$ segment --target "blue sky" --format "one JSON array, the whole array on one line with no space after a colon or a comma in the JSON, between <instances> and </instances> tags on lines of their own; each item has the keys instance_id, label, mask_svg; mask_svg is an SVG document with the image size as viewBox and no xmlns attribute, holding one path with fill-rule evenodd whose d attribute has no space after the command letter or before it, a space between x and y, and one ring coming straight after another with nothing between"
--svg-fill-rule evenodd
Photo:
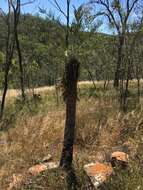
<instances>
[{"instance_id":1,"label":"blue sky","mask_svg":"<svg viewBox=\"0 0 143 190\"><path fill-rule=\"evenodd\" d=\"M37 7L46 8L48 12L50 9L56 16L60 16L61 21L64 22L65 22L65 19L57 9L53 7L53 5L47 0L35 0L35 2L31 4L26 5L22 7L22 12L25 13L30 13L34 15L39 13L39 8ZM70 14L72 19L73 11L72 10L73 4L75 7L79 7L81 4L86 3L89 1L87 0L71 0L71 5ZM0 8L2 8L5 12L7 9L7 0L0 0ZM58 0L59 3L62 9L62 10L66 11L66 0ZM106 27L104 26L102 26L100 30L102 32L108 32ZM30 0L20 0L23 2L27 2Z\"/></svg>"},{"instance_id":2,"label":"blue sky","mask_svg":"<svg viewBox=\"0 0 143 190\"><path fill-rule=\"evenodd\" d=\"M51 4L48 0L34 0L36 1L33 4L29 4L23 7L22 8L22 12L25 13L30 13L34 14L38 13L38 6L43 7L48 9L46 10L50 10L50 9L58 15L59 15L59 13ZM71 7L73 4L76 8L77 7L83 3L88 2L85 0L71 0ZM0 7L5 10L7 9L7 5L6 1L8 0L0 0ZM66 10L66 1L64 0L58 0L59 3L63 10ZM22 2L27 2L30 0L22 0Z\"/></svg>"},{"instance_id":3,"label":"blue sky","mask_svg":"<svg viewBox=\"0 0 143 190\"><path fill-rule=\"evenodd\" d=\"M38 14L39 12L39 7L46 9L48 11L46 12L51 11L58 17L60 16L60 20L64 23L65 23L65 19L57 9L53 7L53 5L49 2L54 0L35 0L35 2L31 4L26 5L22 7L22 13L30 13L34 15ZM75 7L79 7L81 4L86 3L89 1L87 0L71 0L71 4L70 15L71 20L72 20L73 12L73 8L72 10L73 4ZM104 19L102 18L104 24L100 27L98 31L111 34L113 32L109 27L107 23L107 19ZM2 8L5 12L7 9L7 0L0 0L0 8ZM63 11L66 11L66 0L57 0ZM132 13L131 21L132 20L135 18L135 17L134 13ZM29 1L31 0L22 0L20 1L24 3ZM121 0L121 1L124 7L125 4L125 0ZM100 9L98 6L98 10ZM143 0L139 0L141 1Z\"/></svg>"},{"instance_id":4,"label":"blue sky","mask_svg":"<svg viewBox=\"0 0 143 190\"><path fill-rule=\"evenodd\" d=\"M49 2L54 0L35 0L35 2L30 4L28 4L22 7L22 13L30 13L34 15L38 14L39 12L39 7L42 8L46 9L48 13L49 10L50 11L56 15L56 16L61 18L59 19L64 23L65 23L65 19L61 13ZM72 20L73 10L72 12L73 8L72 10L73 4L75 7L79 7L82 4L87 2L87 0L71 0L70 17ZM65 13L66 10L66 0L57 0L60 6ZM5 12L7 9L7 0L0 0L0 8L2 8ZM29 1L31 0L22 0L20 1L24 3ZM44 16L43 14L42 16Z\"/></svg>"},{"instance_id":5,"label":"blue sky","mask_svg":"<svg viewBox=\"0 0 143 190\"><path fill-rule=\"evenodd\" d=\"M55 8L53 6L49 1L49 0L39 0L35 0L35 2L31 4L26 5L22 7L22 12L25 13L30 13L34 15L39 13L39 8L37 7L46 8L48 12L49 11L51 10L56 16L60 16L61 21L64 22L65 22L65 19L64 18L59 11ZM72 19L73 12L72 9L72 5L76 6L74 7L79 7L81 4L86 3L89 1L87 0L71 0L71 9L70 14ZM105 20L104 19L104 24L100 28L100 32L111 33L111 31L107 25ZM0 0L0 8L2 8L5 12L7 9L7 0ZM66 11L66 0L57 0L60 5L62 9L62 10ZM27 2L30 0L21 0L21 2ZM124 3L126 1L123 0L121 0L124 5ZM54 0L50 0L51 1L53 1Z\"/></svg>"}]
</instances>

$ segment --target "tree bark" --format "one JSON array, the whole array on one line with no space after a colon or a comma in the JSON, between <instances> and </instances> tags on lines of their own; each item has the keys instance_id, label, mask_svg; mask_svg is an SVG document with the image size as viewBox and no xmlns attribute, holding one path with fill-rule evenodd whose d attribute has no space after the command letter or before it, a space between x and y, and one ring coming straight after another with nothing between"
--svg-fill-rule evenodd
<instances>
[{"instance_id":1,"label":"tree bark","mask_svg":"<svg viewBox=\"0 0 143 190\"><path fill-rule=\"evenodd\" d=\"M17 0L17 2L16 9L12 3L12 5L14 13L14 33L15 37L16 45L18 56L19 64L20 76L20 80L21 92L23 101L25 101L25 96L24 81L24 75L22 61L22 55L21 51L20 44L18 36L18 26L20 14L21 5L21 1L19 0Z\"/></svg>"},{"instance_id":2,"label":"tree bark","mask_svg":"<svg viewBox=\"0 0 143 190\"><path fill-rule=\"evenodd\" d=\"M10 63L6 63L6 66L4 80L4 86L2 98L1 106L0 119L2 119L5 105L5 101L8 87L8 76L11 63L10 65Z\"/></svg>"},{"instance_id":3,"label":"tree bark","mask_svg":"<svg viewBox=\"0 0 143 190\"><path fill-rule=\"evenodd\" d=\"M15 29L15 36L17 49L19 61L20 76L21 91L23 101L25 101L25 96L24 81L24 75L22 61L22 57L19 41L18 36L17 29Z\"/></svg>"},{"instance_id":4,"label":"tree bark","mask_svg":"<svg viewBox=\"0 0 143 190\"><path fill-rule=\"evenodd\" d=\"M75 58L71 58L69 62L66 65L65 76L64 83L65 93L64 91L64 96L66 103L66 116L65 127L64 138L62 154L60 162L60 166L66 169L71 168L72 164L73 156L73 148L75 132L76 114L76 110L77 92L77 86L79 71L79 63Z\"/></svg>"},{"instance_id":5,"label":"tree bark","mask_svg":"<svg viewBox=\"0 0 143 190\"><path fill-rule=\"evenodd\" d=\"M12 29L11 24L12 26L11 11L11 4L9 0L8 2L8 16L6 22L7 26L7 30L6 47L5 66L4 73L5 71L4 75L3 92L1 104L0 113L0 119L2 119L5 105L5 101L8 87L8 77L12 61L14 49L15 44L15 40L12 34Z\"/></svg>"},{"instance_id":6,"label":"tree bark","mask_svg":"<svg viewBox=\"0 0 143 190\"><path fill-rule=\"evenodd\" d=\"M124 37L122 36L123 37L119 37L118 53L117 65L116 68L114 80L114 87L117 88L119 87L119 82L121 73L120 68L121 70L122 60L122 53L124 42Z\"/></svg>"}]
</instances>

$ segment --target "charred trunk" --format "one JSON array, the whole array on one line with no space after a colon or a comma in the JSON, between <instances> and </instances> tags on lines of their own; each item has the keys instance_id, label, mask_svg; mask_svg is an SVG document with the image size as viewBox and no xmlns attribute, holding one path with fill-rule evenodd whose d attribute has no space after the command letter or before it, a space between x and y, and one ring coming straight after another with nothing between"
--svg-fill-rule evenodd
<instances>
[{"instance_id":1,"label":"charred trunk","mask_svg":"<svg viewBox=\"0 0 143 190\"><path fill-rule=\"evenodd\" d=\"M77 92L77 86L79 71L79 63L75 58L71 58L67 64L66 65L65 69L64 86L65 89L64 94L64 98L66 102L66 114L65 127L64 138L62 154L60 164L60 166L66 169L70 168L72 166L73 154L73 148L75 132L76 114L76 110Z\"/></svg>"}]
</instances>

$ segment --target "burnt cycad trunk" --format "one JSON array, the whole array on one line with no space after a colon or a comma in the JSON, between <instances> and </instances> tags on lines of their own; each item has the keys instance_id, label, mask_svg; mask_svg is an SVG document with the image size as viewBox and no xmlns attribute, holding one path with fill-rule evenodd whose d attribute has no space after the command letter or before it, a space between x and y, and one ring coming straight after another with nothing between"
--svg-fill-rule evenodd
<instances>
[{"instance_id":1,"label":"burnt cycad trunk","mask_svg":"<svg viewBox=\"0 0 143 190\"><path fill-rule=\"evenodd\" d=\"M77 85L79 73L79 62L75 59L77 58L71 58L67 64L66 63L65 70L64 87L65 89L64 94L64 98L66 102L66 118L65 125L64 140L62 154L60 164L61 167L66 168L70 167L72 165L73 155L73 148L75 132L76 114L76 110L77 92Z\"/></svg>"}]
</instances>

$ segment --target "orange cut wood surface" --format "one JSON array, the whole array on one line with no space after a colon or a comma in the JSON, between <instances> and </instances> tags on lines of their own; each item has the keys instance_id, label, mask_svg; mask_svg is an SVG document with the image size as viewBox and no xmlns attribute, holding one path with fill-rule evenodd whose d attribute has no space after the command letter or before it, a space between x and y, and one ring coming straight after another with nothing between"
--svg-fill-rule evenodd
<instances>
[{"instance_id":1,"label":"orange cut wood surface","mask_svg":"<svg viewBox=\"0 0 143 190\"><path fill-rule=\"evenodd\" d=\"M47 166L43 164L39 164L34 166L30 168L29 167L29 172L33 175L37 175L42 172L46 170L47 170Z\"/></svg>"},{"instance_id":2,"label":"orange cut wood surface","mask_svg":"<svg viewBox=\"0 0 143 190\"><path fill-rule=\"evenodd\" d=\"M98 174L104 175L107 176L112 174L113 170L111 166L109 164L109 166L105 164L97 163L93 165L92 165L87 168L87 174L90 176L94 176Z\"/></svg>"},{"instance_id":3,"label":"orange cut wood surface","mask_svg":"<svg viewBox=\"0 0 143 190\"><path fill-rule=\"evenodd\" d=\"M113 152L111 156L111 158L115 158L120 161L127 162L128 162L129 158L129 155L123 152L122 152L116 151L118 152Z\"/></svg>"}]
</instances>

